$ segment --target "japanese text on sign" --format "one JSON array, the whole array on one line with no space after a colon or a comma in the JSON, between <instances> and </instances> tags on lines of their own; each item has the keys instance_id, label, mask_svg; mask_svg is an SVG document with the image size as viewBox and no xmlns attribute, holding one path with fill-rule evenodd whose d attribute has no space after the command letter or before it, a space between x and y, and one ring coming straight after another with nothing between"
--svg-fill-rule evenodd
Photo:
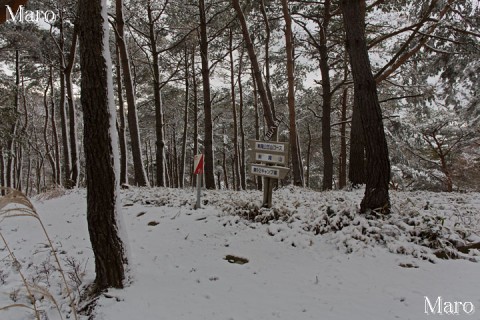
<instances>
[{"instance_id":1,"label":"japanese text on sign","mask_svg":"<svg viewBox=\"0 0 480 320\"><path fill-rule=\"evenodd\" d=\"M252 173L255 174L270 176L278 177L279 175L279 171L280 170L261 167L252 166Z\"/></svg>"},{"instance_id":2,"label":"japanese text on sign","mask_svg":"<svg viewBox=\"0 0 480 320\"><path fill-rule=\"evenodd\" d=\"M285 149L283 144L266 143L262 142L256 142L256 149L263 150L275 151L280 152L285 152Z\"/></svg>"}]
</instances>

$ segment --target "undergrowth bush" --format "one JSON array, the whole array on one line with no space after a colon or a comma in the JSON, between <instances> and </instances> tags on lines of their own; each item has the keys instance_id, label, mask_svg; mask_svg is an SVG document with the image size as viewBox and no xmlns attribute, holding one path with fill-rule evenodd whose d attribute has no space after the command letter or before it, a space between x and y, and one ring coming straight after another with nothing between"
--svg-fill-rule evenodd
<instances>
[{"instance_id":1,"label":"undergrowth bush","mask_svg":"<svg viewBox=\"0 0 480 320\"><path fill-rule=\"evenodd\" d=\"M276 237L279 233L307 232L317 236L326 236L327 241L331 242L347 252L353 252L369 246L380 245L395 253L409 255L417 258L434 262L436 258L447 259L466 259L472 261L480 261L479 243L480 239L478 232L471 229L461 221L454 223L443 216L432 213L419 212L409 199L398 207L393 206L391 214L385 215L372 211L362 215L353 207L344 206L335 207L324 203L306 208L302 208L293 201L294 206L280 203L271 208L261 208L258 203L238 199L234 199L223 207L223 212L251 222L271 225L280 223L286 223L288 227L284 228L267 228L268 234ZM285 240L288 236L278 236L281 241Z\"/></svg>"}]
</instances>

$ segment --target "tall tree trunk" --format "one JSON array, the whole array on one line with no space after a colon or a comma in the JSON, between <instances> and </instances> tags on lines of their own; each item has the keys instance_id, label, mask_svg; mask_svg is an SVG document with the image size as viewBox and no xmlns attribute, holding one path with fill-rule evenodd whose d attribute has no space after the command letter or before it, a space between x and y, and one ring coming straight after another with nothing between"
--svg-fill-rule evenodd
<instances>
[{"instance_id":1,"label":"tall tree trunk","mask_svg":"<svg viewBox=\"0 0 480 320\"><path fill-rule=\"evenodd\" d=\"M228 190L230 186L229 182L228 169L227 164L226 153L223 153L222 165L223 173L223 178L225 186L225 190L226 188Z\"/></svg>"},{"instance_id":2,"label":"tall tree trunk","mask_svg":"<svg viewBox=\"0 0 480 320\"><path fill-rule=\"evenodd\" d=\"M331 146L331 111L332 97L330 77L329 73L330 69L328 59L328 51L327 34L331 16L330 11L331 0L326 0L324 4L324 9L323 20L320 26L320 40L319 44L320 62L320 66L322 78L323 103L322 112L322 142L323 164L323 179L322 190L328 190L332 189L333 179L333 158Z\"/></svg>"},{"instance_id":3,"label":"tall tree trunk","mask_svg":"<svg viewBox=\"0 0 480 320\"><path fill-rule=\"evenodd\" d=\"M243 190L247 190L246 181L246 157L245 134L245 130L243 121L244 119L244 110L243 89L242 82L243 58L244 52L243 47L240 51L239 59L238 78L237 77L239 92L239 119L240 139L241 137L240 145L241 151L239 152L240 158L240 172L241 186Z\"/></svg>"},{"instance_id":4,"label":"tall tree trunk","mask_svg":"<svg viewBox=\"0 0 480 320\"><path fill-rule=\"evenodd\" d=\"M25 194L28 196L32 195L31 194L31 181L32 177L31 173L32 169L32 159L31 150L29 146L28 153L28 163L27 168L26 179Z\"/></svg>"},{"instance_id":5,"label":"tall tree trunk","mask_svg":"<svg viewBox=\"0 0 480 320\"><path fill-rule=\"evenodd\" d=\"M155 21L153 15L150 1L147 2L147 11L149 31L149 38L150 50L152 54L153 82L154 99L155 109L155 117L156 139L156 161L157 171L156 180L157 186L164 187L165 185L165 140L164 117L163 106L161 98L160 86L159 55L157 48L157 44L155 32Z\"/></svg>"},{"instance_id":6,"label":"tall tree trunk","mask_svg":"<svg viewBox=\"0 0 480 320\"><path fill-rule=\"evenodd\" d=\"M69 139L67 125L68 127L67 118L66 106L65 95L65 82L63 70L60 74L60 115L61 123L62 139L63 157L64 183L65 187L70 188L72 187L71 176L71 160L70 143Z\"/></svg>"},{"instance_id":7,"label":"tall tree trunk","mask_svg":"<svg viewBox=\"0 0 480 320\"><path fill-rule=\"evenodd\" d=\"M180 174L180 188L184 188L185 184L185 176L186 154L187 137L188 129L188 111L190 102L189 97L189 65L188 48L186 45L184 50L185 68L185 104L183 122L182 148L181 152L180 169L179 176Z\"/></svg>"},{"instance_id":8,"label":"tall tree trunk","mask_svg":"<svg viewBox=\"0 0 480 320\"><path fill-rule=\"evenodd\" d=\"M365 15L358 0L342 0L341 5L346 33L347 50L349 54L355 90L354 93L356 101L361 112L361 118L365 136L366 148L367 170L367 176L365 194L361 204L361 211L365 212L369 210L380 210L384 213L388 213L390 209L389 191L388 193L390 174L390 165L387 144L382 119L382 113L378 99L377 92L376 83L372 73L366 44L365 33Z\"/></svg>"},{"instance_id":9,"label":"tall tree trunk","mask_svg":"<svg viewBox=\"0 0 480 320\"><path fill-rule=\"evenodd\" d=\"M149 178L151 173L151 169L152 161L150 161L148 149L150 143L150 139L147 138L143 144L145 149L144 148L144 152L145 156L144 155L145 162L145 166L147 178ZM117 122L117 126L118 128L118 124ZM153 180L149 180L152 181L153 183Z\"/></svg>"},{"instance_id":10,"label":"tall tree trunk","mask_svg":"<svg viewBox=\"0 0 480 320\"><path fill-rule=\"evenodd\" d=\"M226 149L225 136L226 134L225 127L223 127L223 131L222 148L223 159L222 160L223 177L224 179L225 189L229 189L228 173L227 168Z\"/></svg>"},{"instance_id":11,"label":"tall tree trunk","mask_svg":"<svg viewBox=\"0 0 480 320\"><path fill-rule=\"evenodd\" d=\"M156 164L154 167L152 163L151 171L151 175L150 173L149 179L152 183L152 184L156 185L155 176L156 172ZM149 139L148 152L150 158L152 162L153 161L154 155L152 148L152 144L150 140Z\"/></svg>"},{"instance_id":12,"label":"tall tree trunk","mask_svg":"<svg viewBox=\"0 0 480 320\"><path fill-rule=\"evenodd\" d=\"M264 21L265 27L264 49L265 53L265 85L267 94L270 104L274 118L275 118L275 107L270 85L271 84L270 79L270 55L269 51L270 47L271 32L269 20L266 11L264 0L259 1L260 6L260 10Z\"/></svg>"},{"instance_id":13,"label":"tall tree trunk","mask_svg":"<svg viewBox=\"0 0 480 320\"><path fill-rule=\"evenodd\" d=\"M286 24L285 27L286 52L287 56L287 66L288 88L288 95L289 121L289 137L292 159L292 166L294 185L299 186L303 186L302 164L297 136L296 122L295 105L295 86L294 69L293 46L292 22L288 7L288 0L282 0L282 6L284 19Z\"/></svg>"},{"instance_id":14,"label":"tall tree trunk","mask_svg":"<svg viewBox=\"0 0 480 320\"><path fill-rule=\"evenodd\" d=\"M173 124L172 139L173 157L173 162L172 160L174 183L174 187L177 188L179 187L179 178L178 161L178 157L176 135L176 126L174 122Z\"/></svg>"},{"instance_id":15,"label":"tall tree trunk","mask_svg":"<svg viewBox=\"0 0 480 320\"><path fill-rule=\"evenodd\" d=\"M265 87L258 61L255 51L253 43L247 26L246 19L240 6L239 0L232 0L232 4L237 14L238 20L241 26L243 36L252 67L256 82L259 96L263 107L265 120L268 128L272 128L276 127L275 119L273 113L268 97ZM275 137L276 135L276 131L272 136Z\"/></svg>"},{"instance_id":16,"label":"tall tree trunk","mask_svg":"<svg viewBox=\"0 0 480 320\"><path fill-rule=\"evenodd\" d=\"M361 116L361 111L357 101L354 94L354 101L352 113L352 119L350 135L349 169L349 180L353 187L356 187L362 184L366 184L366 173L365 150L365 140L362 123Z\"/></svg>"},{"instance_id":17,"label":"tall tree trunk","mask_svg":"<svg viewBox=\"0 0 480 320\"><path fill-rule=\"evenodd\" d=\"M52 175L52 183L55 184L57 179L56 178L56 166L54 158L52 154L51 146L48 137L48 130L49 116L48 95L48 91L50 87L50 81L48 81L46 89L44 91L44 101L45 117L43 131L43 135L45 147L45 153L49 163L51 167ZM8 184L8 179L7 182Z\"/></svg>"},{"instance_id":18,"label":"tall tree trunk","mask_svg":"<svg viewBox=\"0 0 480 320\"><path fill-rule=\"evenodd\" d=\"M62 136L63 166L64 175L63 180L63 185L68 188L72 188L73 186L71 180L71 166L72 168L71 159L70 144L68 126L66 104L66 86L65 73L66 65L64 52L65 52L64 26L63 13L63 9L61 7L59 15L59 33L60 31L58 46L59 51L60 67L59 77L60 87L60 100L59 104Z\"/></svg>"},{"instance_id":19,"label":"tall tree trunk","mask_svg":"<svg viewBox=\"0 0 480 320\"><path fill-rule=\"evenodd\" d=\"M360 107L358 103L356 94L354 94L354 101L352 111L352 118L350 134L349 170L348 176L350 183L354 188L366 183L365 137L362 124ZM365 24L364 18L365 14L365 1L361 0L361 7L363 18L363 24Z\"/></svg>"},{"instance_id":20,"label":"tall tree trunk","mask_svg":"<svg viewBox=\"0 0 480 320\"><path fill-rule=\"evenodd\" d=\"M312 138L310 126L311 125L307 124L308 139L307 148L307 162L306 167L307 165L306 182L306 187L308 188L310 187L310 183L311 165L311 159L310 161L311 155L311 148Z\"/></svg>"},{"instance_id":21,"label":"tall tree trunk","mask_svg":"<svg viewBox=\"0 0 480 320\"><path fill-rule=\"evenodd\" d=\"M205 2L204 0L199 0L200 20L200 46L202 70L203 89L204 111L205 134L204 143L204 165L205 187L208 189L215 189L214 164L213 141L213 128L210 85L210 73L208 57L208 47L207 24Z\"/></svg>"},{"instance_id":22,"label":"tall tree trunk","mask_svg":"<svg viewBox=\"0 0 480 320\"><path fill-rule=\"evenodd\" d=\"M128 163L127 150L125 118L124 101L122 91L122 76L120 62L120 57L118 45L116 45L116 61L117 89L119 121L117 127L119 137L120 157L120 185L128 184Z\"/></svg>"},{"instance_id":23,"label":"tall tree trunk","mask_svg":"<svg viewBox=\"0 0 480 320\"><path fill-rule=\"evenodd\" d=\"M5 171L6 171L5 160L3 150L4 147L0 145L0 186L4 187L6 186L6 182ZM0 192L0 195L4 195L4 191Z\"/></svg>"},{"instance_id":24,"label":"tall tree trunk","mask_svg":"<svg viewBox=\"0 0 480 320\"><path fill-rule=\"evenodd\" d=\"M65 82L68 105L69 121L70 153L71 151L71 173L70 177L71 181L71 186L74 187L78 186L79 180L80 170L78 142L76 109L74 100L71 76L72 71L75 61L77 41L77 36L78 38L76 27L74 30L68 61L65 70Z\"/></svg>"},{"instance_id":25,"label":"tall tree trunk","mask_svg":"<svg viewBox=\"0 0 480 320\"><path fill-rule=\"evenodd\" d=\"M233 156L234 164L233 162L234 169L233 173L235 176L235 182L234 187L236 191L240 190L240 175L238 147L238 135L237 112L236 107L235 84L234 66L233 53L233 32L230 27L229 38L229 45L230 67L230 71L231 93L232 111L233 125Z\"/></svg>"},{"instance_id":26,"label":"tall tree trunk","mask_svg":"<svg viewBox=\"0 0 480 320\"><path fill-rule=\"evenodd\" d=\"M342 189L346 187L347 179L347 165L346 161L347 155L346 132L347 120L347 107L348 89L346 86L343 90L342 99L341 113L340 144L339 169L339 188Z\"/></svg>"},{"instance_id":27,"label":"tall tree trunk","mask_svg":"<svg viewBox=\"0 0 480 320\"><path fill-rule=\"evenodd\" d=\"M23 174L22 176L23 170L23 146L19 143L17 141L15 151L16 151L15 160L15 189L22 191L23 187Z\"/></svg>"},{"instance_id":28,"label":"tall tree trunk","mask_svg":"<svg viewBox=\"0 0 480 320\"><path fill-rule=\"evenodd\" d=\"M256 82L253 69L252 67L252 72L253 92L254 101L255 121L255 138L256 140L260 140L260 125L259 121L260 115L259 117L258 103L258 99ZM262 190L263 186L262 182L262 178L261 176L257 176L256 178L256 182L257 190Z\"/></svg>"},{"instance_id":29,"label":"tall tree trunk","mask_svg":"<svg viewBox=\"0 0 480 320\"><path fill-rule=\"evenodd\" d=\"M117 39L120 53L122 70L128 109L128 113L127 117L128 121L133 159L135 185L142 186L149 186L143 162L140 135L138 124L138 120L133 83L131 75L130 64L124 32L123 4L123 0L116 0L116 29L118 35Z\"/></svg>"},{"instance_id":30,"label":"tall tree trunk","mask_svg":"<svg viewBox=\"0 0 480 320\"><path fill-rule=\"evenodd\" d=\"M15 118L11 126L10 133L7 143L7 155L6 178L6 187L14 187L13 180L13 162L14 146L16 139L18 122L16 118ZM20 69L19 64L20 60L19 54L19 50L15 50L15 93L14 108L15 112L18 112L19 104L19 97L20 75Z\"/></svg>"},{"instance_id":31,"label":"tall tree trunk","mask_svg":"<svg viewBox=\"0 0 480 320\"><path fill-rule=\"evenodd\" d=\"M198 144L198 90L196 74L195 67L195 50L192 50L191 58L192 72L192 82L193 96L194 94L193 101L193 113L194 117L193 130L193 155L197 155L199 151ZM192 172L192 186L196 186L196 181L197 175L193 174L193 169ZM191 167L193 168L193 162Z\"/></svg>"},{"instance_id":32,"label":"tall tree trunk","mask_svg":"<svg viewBox=\"0 0 480 320\"><path fill-rule=\"evenodd\" d=\"M84 141L87 181L87 218L90 237L95 258L95 269L96 273L95 288L98 293L110 287L122 288L127 260L124 246L118 232L121 217L119 197L119 191L118 162L117 138L115 128L116 113L113 98L113 82L111 68L110 52L108 46L108 31L109 27L105 0L80 0L78 8L78 20L80 47L80 65L82 73L81 88L81 99L84 116Z\"/></svg>"},{"instance_id":33,"label":"tall tree trunk","mask_svg":"<svg viewBox=\"0 0 480 320\"><path fill-rule=\"evenodd\" d=\"M50 66L50 93L51 117L52 135L54 152L55 164L56 171L55 174L55 182L56 186L62 185L61 178L61 171L60 150L56 121L55 102L55 98L53 78L53 66Z\"/></svg>"}]
</instances>

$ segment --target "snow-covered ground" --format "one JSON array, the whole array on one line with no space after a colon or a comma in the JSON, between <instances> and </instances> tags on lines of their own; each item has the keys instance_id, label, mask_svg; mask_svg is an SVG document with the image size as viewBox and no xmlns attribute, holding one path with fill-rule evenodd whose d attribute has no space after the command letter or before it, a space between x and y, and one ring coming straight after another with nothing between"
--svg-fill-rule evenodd
<instances>
[{"instance_id":1,"label":"snow-covered ground","mask_svg":"<svg viewBox=\"0 0 480 320\"><path fill-rule=\"evenodd\" d=\"M203 209L192 210L196 192L190 190L132 188L122 192L123 215L129 238L130 262L129 283L124 290L110 290L98 299L93 314L96 320L167 319L215 320L304 319L379 319L480 319L480 270L478 249L460 253L454 248L480 240L480 194L412 192L392 192L392 214L387 218L360 215L355 212L362 195L362 190L346 192L335 191L323 193L288 187L274 192L274 208L270 210L260 209L261 192L203 191ZM21 276L25 277L33 294L42 319L72 319L64 287L61 283L54 258L39 223L33 217L8 217L4 207L0 217L0 232L9 247L0 241L0 307L13 306L0 312L0 320L35 319ZM55 247L73 295L78 300L79 291L94 280L94 262L87 229L85 190L67 191L38 196L33 203ZM442 297L441 311L450 302L464 302L461 306L457 303L459 315L425 315L425 297L429 297L433 310L438 298ZM441 260L442 252L462 259ZM52 305L49 293L57 300L60 312ZM10 249L20 264L13 263ZM477 312L467 314L473 305Z\"/></svg>"}]
</instances>

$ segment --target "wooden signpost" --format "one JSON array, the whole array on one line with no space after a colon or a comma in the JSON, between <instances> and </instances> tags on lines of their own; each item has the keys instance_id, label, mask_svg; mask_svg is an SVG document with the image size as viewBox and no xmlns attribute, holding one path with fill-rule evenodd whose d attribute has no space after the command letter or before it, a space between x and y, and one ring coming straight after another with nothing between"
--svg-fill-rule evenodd
<instances>
[{"instance_id":1,"label":"wooden signpost","mask_svg":"<svg viewBox=\"0 0 480 320\"><path fill-rule=\"evenodd\" d=\"M268 141L249 140L250 148L249 152L251 164L250 163L249 171L251 174L264 177L264 189L263 206L269 208L272 206L273 179L284 179L290 169L286 166L288 163L288 143ZM258 164L258 162L265 163L263 164Z\"/></svg>"}]
</instances>

